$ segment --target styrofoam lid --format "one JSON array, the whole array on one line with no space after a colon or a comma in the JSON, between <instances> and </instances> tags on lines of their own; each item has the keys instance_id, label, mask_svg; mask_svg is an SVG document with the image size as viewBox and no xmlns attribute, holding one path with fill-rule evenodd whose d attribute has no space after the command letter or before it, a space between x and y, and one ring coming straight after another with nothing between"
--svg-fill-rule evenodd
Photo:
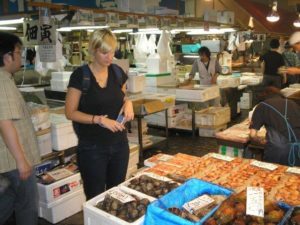
<instances>
[{"instance_id":1,"label":"styrofoam lid","mask_svg":"<svg viewBox=\"0 0 300 225\"><path fill-rule=\"evenodd\" d=\"M72 126L72 121L68 120L65 116L64 114L60 114L50 113L50 116L51 126L55 126L57 127L57 126L61 127L68 126Z\"/></svg>"}]
</instances>

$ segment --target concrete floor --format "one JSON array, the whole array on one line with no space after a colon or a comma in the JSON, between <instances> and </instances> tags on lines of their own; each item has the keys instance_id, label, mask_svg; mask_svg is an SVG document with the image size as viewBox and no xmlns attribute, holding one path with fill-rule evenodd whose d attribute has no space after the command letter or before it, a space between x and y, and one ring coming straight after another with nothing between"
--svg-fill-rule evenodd
<instances>
[{"instance_id":1,"label":"concrete floor","mask_svg":"<svg viewBox=\"0 0 300 225\"><path fill-rule=\"evenodd\" d=\"M218 146L217 142L215 138L210 138L195 136L197 137L192 137L191 132L170 130L169 134L168 149L165 144L159 145L153 148L144 151L144 157L145 159L159 152L163 152L169 154L175 154L179 152L197 156L202 156L210 152L215 152L218 150ZM83 214L84 213L80 212L56 224L59 225L83 225L84 223L83 218ZM164 130L153 129L149 129L150 133L158 135L164 135ZM235 120L231 121L231 124L239 122L248 114L245 112ZM41 218L39 220L39 225L48 225L52 224ZM6 225L16 225L12 218Z\"/></svg>"}]
</instances>

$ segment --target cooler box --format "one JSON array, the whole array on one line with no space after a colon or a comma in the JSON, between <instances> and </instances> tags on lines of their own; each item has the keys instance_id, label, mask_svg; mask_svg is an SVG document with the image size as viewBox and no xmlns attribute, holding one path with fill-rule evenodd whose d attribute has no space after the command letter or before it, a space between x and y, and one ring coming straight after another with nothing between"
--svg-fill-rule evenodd
<instances>
[{"instance_id":1,"label":"cooler box","mask_svg":"<svg viewBox=\"0 0 300 225\"><path fill-rule=\"evenodd\" d=\"M39 208L38 213L39 217L46 219L48 221L53 224L57 223L81 211L83 207L83 203L85 202L85 196L82 188L78 189L78 190L50 203L46 203L41 201L39 203Z\"/></svg>"},{"instance_id":2,"label":"cooler box","mask_svg":"<svg viewBox=\"0 0 300 225\"><path fill-rule=\"evenodd\" d=\"M187 101L204 102L209 100L214 99L220 96L219 89L220 88L216 85L211 85L213 86L207 85L196 85L193 87L188 86L186 87L183 86L183 87L176 89L176 100L180 100L182 101L186 100Z\"/></svg>"},{"instance_id":3,"label":"cooler box","mask_svg":"<svg viewBox=\"0 0 300 225\"><path fill-rule=\"evenodd\" d=\"M80 173L75 174L68 177L47 185L39 183L38 182L37 188L38 186L39 201L47 203L49 203L53 202L81 189L82 185Z\"/></svg>"},{"instance_id":4,"label":"cooler box","mask_svg":"<svg viewBox=\"0 0 300 225\"><path fill-rule=\"evenodd\" d=\"M60 114L51 114L50 119L51 117L51 128L52 144L52 148L55 150L64 150L78 145L78 140L73 128L72 123L69 119L68 121L65 116Z\"/></svg>"},{"instance_id":5,"label":"cooler box","mask_svg":"<svg viewBox=\"0 0 300 225\"><path fill-rule=\"evenodd\" d=\"M40 151L40 156L43 156L48 154L52 152L52 145L51 136L51 132L50 128L36 132L37 139L39 151Z\"/></svg>"}]
</instances>

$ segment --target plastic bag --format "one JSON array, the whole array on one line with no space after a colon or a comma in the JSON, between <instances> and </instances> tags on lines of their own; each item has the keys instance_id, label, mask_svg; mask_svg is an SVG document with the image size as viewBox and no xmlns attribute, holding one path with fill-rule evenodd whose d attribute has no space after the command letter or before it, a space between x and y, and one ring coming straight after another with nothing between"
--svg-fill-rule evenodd
<instances>
[{"instance_id":1,"label":"plastic bag","mask_svg":"<svg viewBox=\"0 0 300 225\"><path fill-rule=\"evenodd\" d=\"M218 206L211 211L198 222L192 222L175 215L168 211L168 208L175 207L181 209L184 204L204 194L215 195L223 195L230 196L233 191L208 182L192 178L182 185L161 198L153 202L148 206L147 211L145 218L144 225L156 225L160 224L167 225L198 225L203 224L206 219L208 218L217 210Z\"/></svg>"}]
</instances>

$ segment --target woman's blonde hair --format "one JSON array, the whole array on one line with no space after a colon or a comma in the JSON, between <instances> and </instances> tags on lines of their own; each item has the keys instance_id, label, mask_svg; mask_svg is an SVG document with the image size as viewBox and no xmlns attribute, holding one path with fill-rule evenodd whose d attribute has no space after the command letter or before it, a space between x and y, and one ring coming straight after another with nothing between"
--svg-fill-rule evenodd
<instances>
[{"instance_id":1,"label":"woman's blonde hair","mask_svg":"<svg viewBox=\"0 0 300 225\"><path fill-rule=\"evenodd\" d=\"M116 50L115 49L117 46L117 40L114 34L108 29L99 29L101 30L96 30L91 34L89 42L89 53L92 57L98 48L101 52L106 53L112 50Z\"/></svg>"}]
</instances>

